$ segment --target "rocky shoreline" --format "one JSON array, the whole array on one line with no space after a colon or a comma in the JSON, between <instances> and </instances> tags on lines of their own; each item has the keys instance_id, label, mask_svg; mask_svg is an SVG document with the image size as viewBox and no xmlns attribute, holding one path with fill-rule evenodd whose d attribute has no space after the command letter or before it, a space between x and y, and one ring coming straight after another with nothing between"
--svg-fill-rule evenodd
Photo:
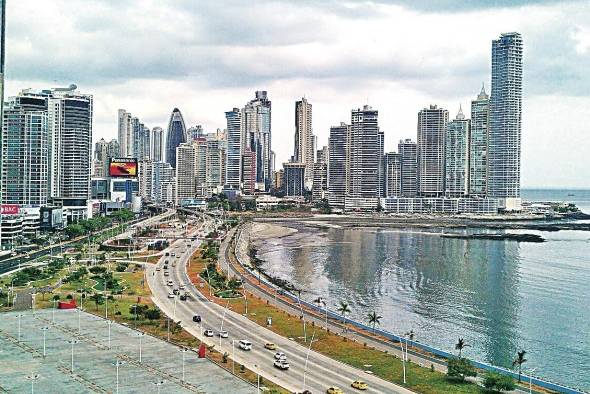
<instances>
[{"instance_id":1,"label":"rocky shoreline","mask_svg":"<svg viewBox=\"0 0 590 394\"><path fill-rule=\"evenodd\" d=\"M510 240L520 242L526 242L541 243L546 241L542 236L535 234L487 234L483 233L469 234L458 234L444 233L440 236L445 238L468 239L495 240Z\"/></svg>"}]
</instances>

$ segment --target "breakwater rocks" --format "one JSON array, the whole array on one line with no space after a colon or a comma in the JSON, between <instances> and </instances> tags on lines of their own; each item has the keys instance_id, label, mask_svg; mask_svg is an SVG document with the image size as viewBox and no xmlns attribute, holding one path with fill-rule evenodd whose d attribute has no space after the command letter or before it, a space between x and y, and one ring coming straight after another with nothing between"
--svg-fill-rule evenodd
<instances>
[{"instance_id":1,"label":"breakwater rocks","mask_svg":"<svg viewBox=\"0 0 590 394\"><path fill-rule=\"evenodd\" d=\"M510 240L520 242L528 242L541 243L546 241L542 236L535 234L488 234L484 233L468 234L456 234L446 233L440 235L446 238L469 239L498 240Z\"/></svg>"}]
</instances>

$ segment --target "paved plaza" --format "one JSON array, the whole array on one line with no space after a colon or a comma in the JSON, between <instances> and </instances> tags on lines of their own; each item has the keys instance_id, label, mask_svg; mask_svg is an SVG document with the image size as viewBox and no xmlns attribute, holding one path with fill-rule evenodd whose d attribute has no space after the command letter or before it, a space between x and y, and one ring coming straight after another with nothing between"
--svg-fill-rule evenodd
<instances>
[{"instance_id":1,"label":"paved plaza","mask_svg":"<svg viewBox=\"0 0 590 394\"><path fill-rule=\"evenodd\" d=\"M75 310L55 310L55 321L52 310L39 310L34 315L31 311L0 314L0 392L19 393L31 392L32 387L38 393L117 393L117 386L119 393L242 393L254 393L256 388L238 378L206 359L199 359L197 353L191 350L184 352L176 346L116 323L110 324L111 340L109 349L109 324L102 318ZM183 383L183 355L185 378ZM45 337L45 357L44 352L44 333ZM73 352L73 372L72 367L72 348ZM141 344L141 363L140 358L140 340Z\"/></svg>"}]
</instances>

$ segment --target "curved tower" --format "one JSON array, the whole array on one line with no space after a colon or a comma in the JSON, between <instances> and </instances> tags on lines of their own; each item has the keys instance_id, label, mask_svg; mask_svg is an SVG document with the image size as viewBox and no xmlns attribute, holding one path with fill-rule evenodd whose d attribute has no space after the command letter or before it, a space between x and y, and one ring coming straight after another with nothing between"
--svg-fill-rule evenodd
<instances>
[{"instance_id":1,"label":"curved tower","mask_svg":"<svg viewBox=\"0 0 590 394\"><path fill-rule=\"evenodd\" d=\"M166 142L166 162L170 164L174 168L176 168L176 148L181 144L187 141L185 124L181 113L178 108L174 108L170 118Z\"/></svg>"}]
</instances>

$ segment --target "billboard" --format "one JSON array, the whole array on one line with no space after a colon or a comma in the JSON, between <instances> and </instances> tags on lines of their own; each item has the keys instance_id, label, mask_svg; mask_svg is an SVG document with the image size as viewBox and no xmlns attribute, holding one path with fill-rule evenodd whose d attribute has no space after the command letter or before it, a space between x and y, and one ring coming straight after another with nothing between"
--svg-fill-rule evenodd
<instances>
[{"instance_id":1,"label":"billboard","mask_svg":"<svg viewBox=\"0 0 590 394\"><path fill-rule=\"evenodd\" d=\"M137 172L138 164L137 159L133 158L111 158L109 166L109 176L114 177L137 177Z\"/></svg>"},{"instance_id":2,"label":"billboard","mask_svg":"<svg viewBox=\"0 0 590 394\"><path fill-rule=\"evenodd\" d=\"M1 214L6 215L15 215L19 213L19 205L15 204L2 204L1 207Z\"/></svg>"}]
</instances>

